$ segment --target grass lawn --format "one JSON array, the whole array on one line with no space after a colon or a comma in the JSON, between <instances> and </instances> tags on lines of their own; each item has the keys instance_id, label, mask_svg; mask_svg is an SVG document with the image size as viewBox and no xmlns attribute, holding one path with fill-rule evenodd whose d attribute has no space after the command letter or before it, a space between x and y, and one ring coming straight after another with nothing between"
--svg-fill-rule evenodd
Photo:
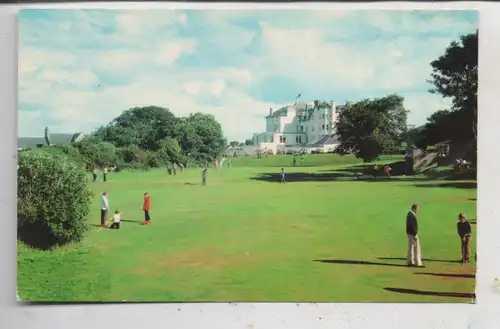
<instances>
[{"instance_id":1,"label":"grass lawn","mask_svg":"<svg viewBox=\"0 0 500 329\"><path fill-rule=\"evenodd\" d=\"M99 229L92 226L82 243L47 252L31 250L18 243L18 284L20 297L26 301L249 301L340 302L470 302L475 283L475 264L460 265L460 242L456 232L456 216L463 211L476 223L476 187L472 181L428 180L424 176L353 180L350 166L361 164L353 158L330 155L310 155L304 157L304 164L291 168L292 156L276 156L260 159L247 157L233 160L233 167L208 172L207 186L201 186L201 169L189 169L173 177L163 171L110 173L108 182L89 183L95 192L89 224L99 225L99 199L101 191L108 191L111 209L119 208L122 213L122 226L120 230ZM419 225L425 268L404 267L406 254L405 216L412 203L420 203ZM142 200L144 191L150 192L152 223L148 226L138 225L143 218ZM276 176L283 165L287 168L289 184L279 184ZM473 254L475 250L475 225L473 225Z\"/></svg>"}]
</instances>

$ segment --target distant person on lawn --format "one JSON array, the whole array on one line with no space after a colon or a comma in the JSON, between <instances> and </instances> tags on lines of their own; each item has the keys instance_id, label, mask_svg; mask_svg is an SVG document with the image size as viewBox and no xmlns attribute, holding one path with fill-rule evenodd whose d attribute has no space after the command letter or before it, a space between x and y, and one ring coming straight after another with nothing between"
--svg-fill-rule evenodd
<instances>
[{"instance_id":1,"label":"distant person on lawn","mask_svg":"<svg viewBox=\"0 0 500 329\"><path fill-rule=\"evenodd\" d=\"M206 185L207 171L207 167L205 166L202 171L202 185L204 186Z\"/></svg>"},{"instance_id":2,"label":"distant person on lawn","mask_svg":"<svg viewBox=\"0 0 500 329\"><path fill-rule=\"evenodd\" d=\"M418 225L417 214L419 210L419 206L417 204L413 204L410 211L408 213L406 219L406 231L408 239L407 264L409 266L414 266L423 267L421 253L421 248L418 233Z\"/></svg>"},{"instance_id":3,"label":"distant person on lawn","mask_svg":"<svg viewBox=\"0 0 500 329\"><path fill-rule=\"evenodd\" d=\"M472 236L472 231L471 224L463 213L460 213L458 216L457 228L458 234L461 240L461 245L462 263L464 264L470 262L471 254L471 248L470 243Z\"/></svg>"},{"instance_id":4,"label":"distant person on lawn","mask_svg":"<svg viewBox=\"0 0 500 329\"><path fill-rule=\"evenodd\" d=\"M100 208L101 212L101 227L106 227L105 223L106 221L107 216L109 207L109 202L107 194L107 192L103 192L101 196Z\"/></svg>"},{"instance_id":5,"label":"distant person on lawn","mask_svg":"<svg viewBox=\"0 0 500 329\"><path fill-rule=\"evenodd\" d=\"M143 208L144 214L144 221L140 224L144 225L148 225L149 224L151 219L149 214L150 208L150 200L151 200L150 196L146 191L144 194Z\"/></svg>"},{"instance_id":6,"label":"distant person on lawn","mask_svg":"<svg viewBox=\"0 0 500 329\"><path fill-rule=\"evenodd\" d=\"M107 167L104 167L103 172L103 182L106 182L107 181L107 177L108 169Z\"/></svg>"},{"instance_id":7,"label":"distant person on lawn","mask_svg":"<svg viewBox=\"0 0 500 329\"><path fill-rule=\"evenodd\" d=\"M115 212L113 216L113 222L110 227L110 229L120 229L120 222L121 216L119 210L115 210Z\"/></svg>"},{"instance_id":8,"label":"distant person on lawn","mask_svg":"<svg viewBox=\"0 0 500 329\"><path fill-rule=\"evenodd\" d=\"M94 168L92 173L93 177L93 182L96 182L97 178L97 170L98 169Z\"/></svg>"},{"instance_id":9,"label":"distant person on lawn","mask_svg":"<svg viewBox=\"0 0 500 329\"><path fill-rule=\"evenodd\" d=\"M286 172L285 174L284 168L281 168L281 183L286 183Z\"/></svg>"},{"instance_id":10,"label":"distant person on lawn","mask_svg":"<svg viewBox=\"0 0 500 329\"><path fill-rule=\"evenodd\" d=\"M387 178L390 179L391 175L392 168L388 165L387 164L384 168Z\"/></svg>"}]
</instances>

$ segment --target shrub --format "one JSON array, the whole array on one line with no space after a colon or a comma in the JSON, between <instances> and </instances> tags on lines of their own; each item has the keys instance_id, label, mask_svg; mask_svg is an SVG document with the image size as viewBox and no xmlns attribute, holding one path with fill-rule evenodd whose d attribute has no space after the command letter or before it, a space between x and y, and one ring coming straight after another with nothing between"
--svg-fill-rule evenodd
<instances>
[{"instance_id":1,"label":"shrub","mask_svg":"<svg viewBox=\"0 0 500 329\"><path fill-rule=\"evenodd\" d=\"M80 241L88 227L86 222L92 195L87 186L87 179L84 167L68 157L44 151L30 151L19 153L18 182L18 238L26 244L36 248L47 249L72 242Z\"/></svg>"},{"instance_id":2,"label":"shrub","mask_svg":"<svg viewBox=\"0 0 500 329\"><path fill-rule=\"evenodd\" d=\"M159 152L148 152L148 164L147 162L148 167L153 168L159 168L163 166L163 160L160 154L157 153Z\"/></svg>"}]
</instances>

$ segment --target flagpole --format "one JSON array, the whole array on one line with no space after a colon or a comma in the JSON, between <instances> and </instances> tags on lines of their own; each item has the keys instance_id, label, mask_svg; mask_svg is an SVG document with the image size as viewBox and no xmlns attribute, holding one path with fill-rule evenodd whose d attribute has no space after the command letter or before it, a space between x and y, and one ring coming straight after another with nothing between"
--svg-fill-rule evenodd
<instances>
[{"instance_id":1,"label":"flagpole","mask_svg":"<svg viewBox=\"0 0 500 329\"><path fill-rule=\"evenodd\" d=\"M296 99L294 105L294 106L297 105L298 101L301 96L301 93L299 93L296 97Z\"/></svg>"}]
</instances>

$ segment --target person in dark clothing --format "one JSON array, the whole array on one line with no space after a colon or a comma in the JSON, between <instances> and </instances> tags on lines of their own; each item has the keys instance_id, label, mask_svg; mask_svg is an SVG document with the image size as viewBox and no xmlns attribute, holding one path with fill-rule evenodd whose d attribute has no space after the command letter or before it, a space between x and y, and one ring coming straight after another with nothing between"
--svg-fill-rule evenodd
<instances>
[{"instance_id":1,"label":"person in dark clothing","mask_svg":"<svg viewBox=\"0 0 500 329\"><path fill-rule=\"evenodd\" d=\"M94 168L92 173L93 175L93 182L96 182L97 178L97 169Z\"/></svg>"},{"instance_id":2,"label":"person in dark clothing","mask_svg":"<svg viewBox=\"0 0 500 329\"><path fill-rule=\"evenodd\" d=\"M293 159L293 165L295 168L297 160L295 156Z\"/></svg>"},{"instance_id":3,"label":"person in dark clothing","mask_svg":"<svg viewBox=\"0 0 500 329\"><path fill-rule=\"evenodd\" d=\"M407 215L406 220L406 232L408 237L407 266L416 266L423 267L421 253L421 248L418 233L418 221L416 215L419 211L419 207L417 204L413 204L410 211Z\"/></svg>"},{"instance_id":4,"label":"person in dark clothing","mask_svg":"<svg viewBox=\"0 0 500 329\"><path fill-rule=\"evenodd\" d=\"M207 168L206 166L204 169L203 167L202 174L202 185L205 186L206 186L207 169Z\"/></svg>"},{"instance_id":5,"label":"person in dark clothing","mask_svg":"<svg viewBox=\"0 0 500 329\"><path fill-rule=\"evenodd\" d=\"M472 235L472 230L471 225L464 214L460 213L458 216L457 229L458 234L461 240L461 244L462 264L469 263L471 256L471 248L470 243Z\"/></svg>"}]
</instances>

